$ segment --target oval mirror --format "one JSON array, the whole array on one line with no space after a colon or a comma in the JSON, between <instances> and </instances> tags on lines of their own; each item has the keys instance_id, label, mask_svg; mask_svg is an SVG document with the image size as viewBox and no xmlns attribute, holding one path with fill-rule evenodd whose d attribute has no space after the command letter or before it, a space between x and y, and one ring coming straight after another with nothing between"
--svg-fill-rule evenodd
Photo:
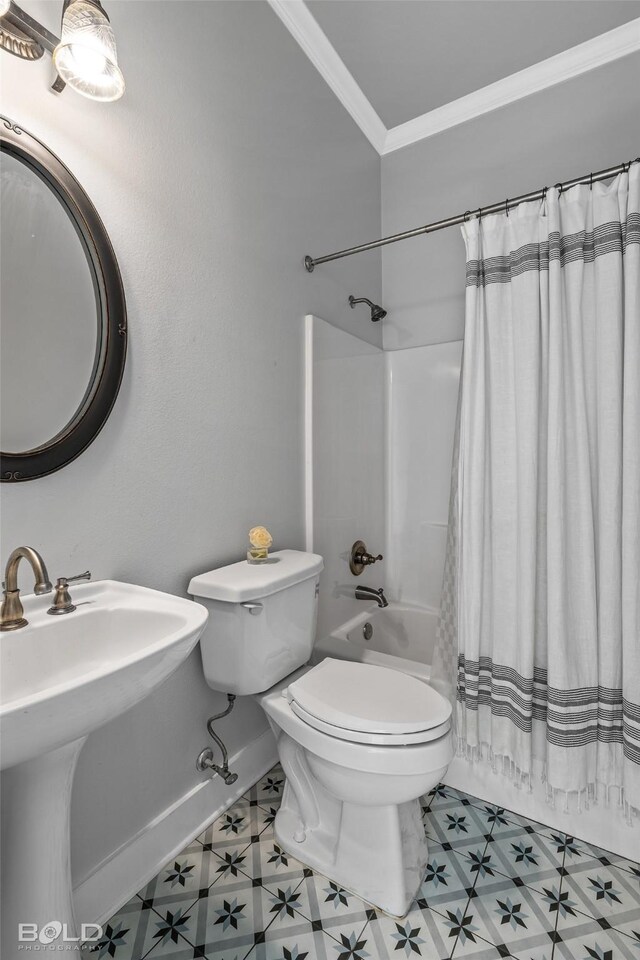
<instances>
[{"instance_id":1,"label":"oval mirror","mask_svg":"<svg viewBox=\"0 0 640 960\"><path fill-rule=\"evenodd\" d=\"M93 205L67 167L37 139L2 116L0 125L0 414L1 480L24 481L51 473L74 459L91 443L107 419L119 390L126 354L126 308L119 269L107 233Z\"/></svg>"}]
</instances>

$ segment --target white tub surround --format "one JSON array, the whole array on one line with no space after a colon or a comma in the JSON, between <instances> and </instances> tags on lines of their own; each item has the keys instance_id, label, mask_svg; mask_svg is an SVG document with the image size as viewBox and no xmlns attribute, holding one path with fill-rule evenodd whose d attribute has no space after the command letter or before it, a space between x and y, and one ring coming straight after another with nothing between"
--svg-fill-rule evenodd
<instances>
[{"instance_id":1,"label":"white tub surround","mask_svg":"<svg viewBox=\"0 0 640 960\"><path fill-rule=\"evenodd\" d=\"M306 316L305 321L305 484L306 548L324 556L325 568L321 577L318 613L318 636L323 636L360 611L363 602L355 600L355 586L366 585L375 588L388 587L385 538L385 426L384 355L380 349L316 317ZM349 552L354 541L364 539L373 554L382 553L386 558L356 578L349 570Z\"/></svg>"},{"instance_id":2,"label":"white tub surround","mask_svg":"<svg viewBox=\"0 0 640 960\"><path fill-rule=\"evenodd\" d=\"M370 605L315 644L312 662L317 663L327 656L379 665L395 669L427 681L430 677L432 657L438 618L437 610L410 604L390 602L385 609Z\"/></svg>"},{"instance_id":3,"label":"white tub surround","mask_svg":"<svg viewBox=\"0 0 640 960\"><path fill-rule=\"evenodd\" d=\"M401 602L439 609L444 565L453 441L458 395L462 342L453 342L385 352L388 417L387 446L387 489L386 584L390 596Z\"/></svg>"}]
</instances>

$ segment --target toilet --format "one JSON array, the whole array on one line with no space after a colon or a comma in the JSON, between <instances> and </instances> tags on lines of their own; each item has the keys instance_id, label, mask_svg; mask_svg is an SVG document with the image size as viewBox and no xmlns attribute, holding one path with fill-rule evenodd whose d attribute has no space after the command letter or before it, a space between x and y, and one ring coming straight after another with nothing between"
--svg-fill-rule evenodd
<instances>
[{"instance_id":1,"label":"toilet","mask_svg":"<svg viewBox=\"0 0 640 960\"><path fill-rule=\"evenodd\" d=\"M278 754L287 779L284 794L274 825L277 844L301 862L393 917L405 916L422 883L428 852L418 799L441 780L453 756L450 703L423 681L387 667L329 658L309 667L315 636L319 576L324 564L320 555L283 549L261 564L235 563L192 578L188 592L209 610L209 620L200 641L204 674L210 688L230 694L255 696L265 712L277 740Z\"/></svg>"}]
</instances>

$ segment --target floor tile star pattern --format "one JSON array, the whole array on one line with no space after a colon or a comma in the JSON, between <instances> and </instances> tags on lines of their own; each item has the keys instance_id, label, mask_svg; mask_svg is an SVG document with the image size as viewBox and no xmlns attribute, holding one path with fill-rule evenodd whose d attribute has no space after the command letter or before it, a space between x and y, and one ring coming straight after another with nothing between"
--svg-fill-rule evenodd
<instances>
[{"instance_id":1,"label":"floor tile star pattern","mask_svg":"<svg viewBox=\"0 0 640 960\"><path fill-rule=\"evenodd\" d=\"M441 784L422 799L423 818L429 842L429 861L421 889L407 916L400 921L377 911L337 884L305 867L276 844L273 825L286 781L280 765L275 767L159 872L154 879L105 924L100 942L82 947L82 957L103 960L194 960L402 960L406 958L495 960L512 957L516 960L640 960L640 865Z\"/></svg>"}]
</instances>

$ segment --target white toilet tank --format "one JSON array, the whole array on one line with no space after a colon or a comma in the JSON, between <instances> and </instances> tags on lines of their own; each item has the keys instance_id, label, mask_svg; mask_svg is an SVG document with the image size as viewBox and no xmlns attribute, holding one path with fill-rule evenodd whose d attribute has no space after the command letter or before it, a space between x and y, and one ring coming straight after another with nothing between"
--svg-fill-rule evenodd
<instances>
[{"instance_id":1,"label":"white toilet tank","mask_svg":"<svg viewBox=\"0 0 640 960\"><path fill-rule=\"evenodd\" d=\"M245 560L194 577L189 584L188 592L209 610L209 618L200 642L204 674L209 686L218 691L239 695L250 695L266 690L306 663L310 658L315 637L319 575L323 567L323 559L318 555L292 550L284 550L271 553L267 562L252 565Z\"/></svg>"}]
</instances>

